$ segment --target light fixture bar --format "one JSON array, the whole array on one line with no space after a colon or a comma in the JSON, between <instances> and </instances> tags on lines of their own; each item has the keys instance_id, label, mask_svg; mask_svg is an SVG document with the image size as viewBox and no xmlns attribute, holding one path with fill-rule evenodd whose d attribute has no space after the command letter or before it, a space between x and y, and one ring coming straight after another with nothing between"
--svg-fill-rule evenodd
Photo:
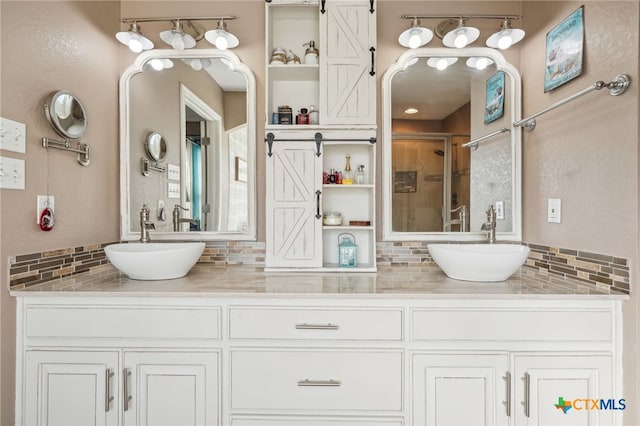
<instances>
[{"instance_id":1,"label":"light fixture bar","mask_svg":"<svg viewBox=\"0 0 640 426\"><path fill-rule=\"evenodd\" d=\"M482 19L517 20L521 19L522 15L465 15L449 15L427 14L420 14L418 15L401 15L401 19L407 20L412 19L458 19L456 20L464 19L462 20L471 19Z\"/></svg>"},{"instance_id":2,"label":"light fixture bar","mask_svg":"<svg viewBox=\"0 0 640 426\"><path fill-rule=\"evenodd\" d=\"M175 21L192 21L229 20L235 20L239 18L234 15L226 15L224 16L202 17L172 17L150 18L123 18L119 21L123 23L144 22L161 22L166 21L170 22Z\"/></svg>"}]
</instances>

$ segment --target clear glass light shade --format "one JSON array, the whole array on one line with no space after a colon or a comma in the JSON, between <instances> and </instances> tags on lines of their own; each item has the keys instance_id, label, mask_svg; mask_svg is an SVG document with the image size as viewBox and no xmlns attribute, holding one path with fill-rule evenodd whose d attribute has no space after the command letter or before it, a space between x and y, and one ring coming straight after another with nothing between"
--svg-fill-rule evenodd
<instances>
[{"instance_id":1,"label":"clear glass light shade","mask_svg":"<svg viewBox=\"0 0 640 426\"><path fill-rule=\"evenodd\" d=\"M493 48L506 49L522 40L525 36L525 32L520 29L506 28L502 28L501 30L493 34L487 39L486 44L489 47Z\"/></svg>"},{"instance_id":2,"label":"clear glass light shade","mask_svg":"<svg viewBox=\"0 0 640 426\"><path fill-rule=\"evenodd\" d=\"M410 107L404 110L405 115L406 114L414 114L418 113L418 109L413 107Z\"/></svg>"},{"instance_id":3,"label":"clear glass light shade","mask_svg":"<svg viewBox=\"0 0 640 426\"><path fill-rule=\"evenodd\" d=\"M473 27L460 26L446 33L443 39L443 44L447 47L463 48L472 43L480 36L480 32L477 28Z\"/></svg>"},{"instance_id":4,"label":"clear glass light shade","mask_svg":"<svg viewBox=\"0 0 640 426\"><path fill-rule=\"evenodd\" d=\"M445 70L449 66L457 62L458 58L456 57L441 57L439 58L436 57L427 59L427 65L438 70Z\"/></svg>"},{"instance_id":5,"label":"clear glass light shade","mask_svg":"<svg viewBox=\"0 0 640 426\"><path fill-rule=\"evenodd\" d=\"M483 70L494 62L490 59L485 57L471 57L467 59L466 64L469 68L473 68L479 70Z\"/></svg>"},{"instance_id":6,"label":"clear glass light shade","mask_svg":"<svg viewBox=\"0 0 640 426\"><path fill-rule=\"evenodd\" d=\"M129 31L123 31L116 33L116 39L128 47L131 51L135 53L139 53L144 50L149 50L154 48L153 42L147 38L140 32L139 28L136 23L131 23Z\"/></svg>"},{"instance_id":7,"label":"clear glass light shade","mask_svg":"<svg viewBox=\"0 0 640 426\"><path fill-rule=\"evenodd\" d=\"M413 22L411 27L400 34L398 41L402 46L410 48L417 48L425 45L430 42L433 37L433 32L427 28L421 27L419 22L416 18Z\"/></svg>"},{"instance_id":8,"label":"clear glass light shade","mask_svg":"<svg viewBox=\"0 0 640 426\"><path fill-rule=\"evenodd\" d=\"M189 49L195 47L196 41L191 35L187 34L183 31L180 23L176 21L173 29L160 32L160 37L162 41L171 46L176 50L180 50Z\"/></svg>"}]
</instances>

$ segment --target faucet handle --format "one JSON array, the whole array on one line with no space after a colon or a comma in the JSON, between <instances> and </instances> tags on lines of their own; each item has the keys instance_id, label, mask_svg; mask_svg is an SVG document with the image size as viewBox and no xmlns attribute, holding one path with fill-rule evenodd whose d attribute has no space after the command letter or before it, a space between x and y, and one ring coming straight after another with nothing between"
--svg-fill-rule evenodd
<instances>
[{"instance_id":1,"label":"faucet handle","mask_svg":"<svg viewBox=\"0 0 640 426\"><path fill-rule=\"evenodd\" d=\"M189 211L189 209L182 206L178 204L177 203L174 207L174 211L180 211L181 208L184 211Z\"/></svg>"}]
</instances>

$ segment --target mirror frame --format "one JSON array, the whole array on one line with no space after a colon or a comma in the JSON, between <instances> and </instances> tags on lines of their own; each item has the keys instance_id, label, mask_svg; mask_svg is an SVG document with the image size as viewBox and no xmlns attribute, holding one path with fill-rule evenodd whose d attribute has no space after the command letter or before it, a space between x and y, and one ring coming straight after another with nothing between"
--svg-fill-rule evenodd
<instances>
[{"instance_id":1,"label":"mirror frame","mask_svg":"<svg viewBox=\"0 0 640 426\"><path fill-rule=\"evenodd\" d=\"M78 97L67 91L61 90L62 91L57 91L50 94L48 100L45 104L45 116L57 134L69 140L77 140L83 137L86 132L88 124L86 109ZM55 112L57 99L63 96L68 96L72 98L73 102L77 103L82 113L82 117L79 121L77 118L74 122L82 121L82 126L81 131L77 134L73 134L69 133L68 129L63 127L59 117ZM73 109L70 114L73 115Z\"/></svg>"},{"instance_id":2,"label":"mirror frame","mask_svg":"<svg viewBox=\"0 0 640 426\"><path fill-rule=\"evenodd\" d=\"M131 125L130 118L130 98L129 94L132 78L136 75L142 73L146 63L155 58L181 59L186 58L217 58L227 60L235 70L240 72L245 76L247 83L247 117L248 151L247 166L248 174L247 178L249 214L248 215L249 225L246 231L242 232L236 231L229 232L205 231L183 232L153 232L151 238L156 241L169 240L196 241L223 240L256 241L257 237L256 226L257 221L256 198L256 83L254 74L246 64L242 63L236 54L227 50L211 49L191 49L180 51L169 49L158 49L141 52L135 60L123 73L119 82L120 132L120 197L121 239L131 241L140 239L140 232L132 232L130 216L131 205L130 194L131 175L138 170L131 170L129 154L131 145L130 134Z\"/></svg>"},{"instance_id":3,"label":"mirror frame","mask_svg":"<svg viewBox=\"0 0 640 426\"><path fill-rule=\"evenodd\" d=\"M382 113L381 122L383 143L382 148L382 236L384 241L486 241L486 232L401 232L392 230L392 151L391 94L393 77L404 69L406 63L413 58L430 57L470 57L481 56L491 58L494 62L497 71L504 71L509 77L509 93L511 93L510 111L512 123L521 119L521 81L520 74L514 66L506 61L503 55L495 49L479 47L457 49L445 48L421 48L408 50L399 57L384 73L381 84L382 88L381 100L382 104ZM508 232L497 232L498 240L513 241L522 241L521 204L522 197L521 172L521 146L522 132L521 127L515 127L511 124L511 130L512 204L512 230ZM482 143L477 147L482 150Z\"/></svg>"}]
</instances>

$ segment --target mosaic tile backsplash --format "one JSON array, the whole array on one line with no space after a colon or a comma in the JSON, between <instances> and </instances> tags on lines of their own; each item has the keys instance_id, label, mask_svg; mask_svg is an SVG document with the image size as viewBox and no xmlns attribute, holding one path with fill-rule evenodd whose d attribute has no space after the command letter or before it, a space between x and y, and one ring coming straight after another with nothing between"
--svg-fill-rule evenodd
<instances>
[{"instance_id":1,"label":"mosaic tile backsplash","mask_svg":"<svg viewBox=\"0 0 640 426\"><path fill-rule=\"evenodd\" d=\"M524 267L541 276L574 278L583 288L575 288L575 293L593 292L630 294L629 263L627 259L601 254L534 244L527 244L532 249ZM56 278L60 278L88 271L97 271L110 265L103 248L112 243L99 244L55 250L11 257L9 261L10 288L23 288ZM226 265L243 265L263 267L265 262L265 242L225 241L208 241L198 263L221 266ZM439 270L428 253L427 242L380 242L376 243L377 253L377 263L379 267L433 267L434 272Z\"/></svg>"}]
</instances>

